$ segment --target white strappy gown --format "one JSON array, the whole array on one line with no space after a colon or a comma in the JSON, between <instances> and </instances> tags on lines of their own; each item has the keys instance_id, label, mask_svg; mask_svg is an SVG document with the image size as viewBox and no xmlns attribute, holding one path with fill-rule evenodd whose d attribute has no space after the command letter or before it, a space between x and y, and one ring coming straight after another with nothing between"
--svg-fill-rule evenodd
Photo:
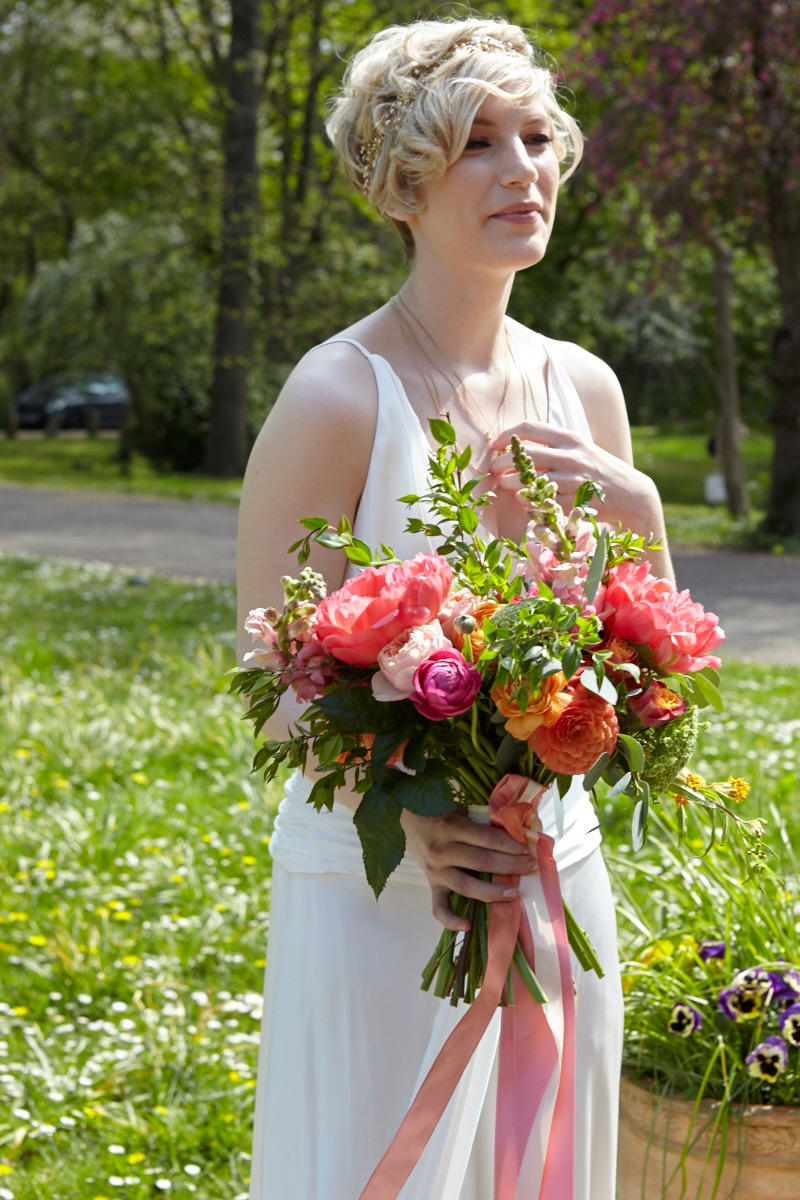
<instances>
[{"instance_id":1,"label":"white strappy gown","mask_svg":"<svg viewBox=\"0 0 800 1200\"><path fill-rule=\"evenodd\" d=\"M419 975L442 930L431 914L430 891L422 871L408 855L395 872L377 904L366 882L351 812L340 805L320 815L305 803L311 785L299 773L289 781L272 836L273 884L251 1178L251 1200L356 1200L391 1140L438 1050L464 1011L419 990ZM573 963L577 990L577 1103L575 1200L614 1200L617 1116L622 1020L614 908L592 807L580 788L566 798L564 835L555 841L563 897L591 936L607 974L602 982ZM425 1152L401 1193L401 1200L492 1200L495 1065L500 1020L493 1019ZM353 343L371 361L377 381L378 416L370 467L354 526L355 534L373 547L387 542L402 559L430 548L424 538L404 532L408 510L394 501L401 495L424 492L429 445L398 378L385 360ZM551 423L590 436L580 401L552 343L545 339ZM555 835L553 811L542 805L544 831Z\"/></svg>"}]
</instances>

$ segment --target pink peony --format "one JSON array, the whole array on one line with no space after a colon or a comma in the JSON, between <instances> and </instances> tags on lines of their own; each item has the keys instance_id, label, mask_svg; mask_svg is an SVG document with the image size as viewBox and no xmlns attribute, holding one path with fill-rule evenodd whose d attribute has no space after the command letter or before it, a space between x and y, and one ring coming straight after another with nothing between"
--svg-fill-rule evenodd
<instances>
[{"instance_id":1,"label":"pink peony","mask_svg":"<svg viewBox=\"0 0 800 1200\"><path fill-rule=\"evenodd\" d=\"M375 698L380 701L393 701L407 698L412 692L415 672L420 664L437 650L450 647L452 643L445 637L438 619L426 625L414 627L399 634L378 653L378 670L372 678L372 688Z\"/></svg>"},{"instance_id":2,"label":"pink peony","mask_svg":"<svg viewBox=\"0 0 800 1200\"><path fill-rule=\"evenodd\" d=\"M687 706L682 697L658 680L654 680L643 692L628 698L628 707L645 726L654 727L663 725L684 715Z\"/></svg>"},{"instance_id":3,"label":"pink peony","mask_svg":"<svg viewBox=\"0 0 800 1200\"><path fill-rule=\"evenodd\" d=\"M318 640L313 638L304 644L283 673L282 681L291 685L298 698L302 701L310 701L322 694L326 686L335 680L335 665Z\"/></svg>"},{"instance_id":4,"label":"pink peony","mask_svg":"<svg viewBox=\"0 0 800 1200\"><path fill-rule=\"evenodd\" d=\"M364 570L320 602L316 613L315 635L329 655L347 663L360 666L375 665L380 651L404 630L431 622L435 618L452 582L452 571L446 560L435 554L419 554L410 560Z\"/></svg>"},{"instance_id":5,"label":"pink peony","mask_svg":"<svg viewBox=\"0 0 800 1200\"><path fill-rule=\"evenodd\" d=\"M470 708L481 686L482 679L479 671L464 659L461 653L453 649L442 649L436 651L417 668L414 678L414 686L410 698L419 713L430 720L442 720L462 714Z\"/></svg>"},{"instance_id":6,"label":"pink peony","mask_svg":"<svg viewBox=\"0 0 800 1200\"><path fill-rule=\"evenodd\" d=\"M623 562L610 571L603 604L603 616L606 633L614 635L634 644L653 667L664 672L692 673L706 666L719 667L720 659L708 653L723 641L724 635L716 616L692 600L688 591L677 592L667 580L653 577L648 562L637 563Z\"/></svg>"}]
</instances>

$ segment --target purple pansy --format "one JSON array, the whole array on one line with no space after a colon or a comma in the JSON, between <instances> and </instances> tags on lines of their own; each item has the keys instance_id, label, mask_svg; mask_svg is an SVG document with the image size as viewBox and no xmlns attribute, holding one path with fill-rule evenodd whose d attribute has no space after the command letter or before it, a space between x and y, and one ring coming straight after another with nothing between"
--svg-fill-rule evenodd
<instances>
[{"instance_id":1,"label":"purple pansy","mask_svg":"<svg viewBox=\"0 0 800 1200\"><path fill-rule=\"evenodd\" d=\"M786 1044L782 1038L776 1035L771 1035L753 1049L746 1059L747 1070L750 1075L770 1082L775 1080L786 1068L788 1064L788 1050Z\"/></svg>"},{"instance_id":2,"label":"purple pansy","mask_svg":"<svg viewBox=\"0 0 800 1200\"><path fill-rule=\"evenodd\" d=\"M800 1003L795 1003L784 1009L779 1018L779 1026L781 1034L784 1040L792 1046L796 1047L800 1046Z\"/></svg>"},{"instance_id":3,"label":"purple pansy","mask_svg":"<svg viewBox=\"0 0 800 1200\"><path fill-rule=\"evenodd\" d=\"M773 987L772 1002L778 1009L784 1009L800 1002L800 972L793 968L782 971L770 971L769 976Z\"/></svg>"},{"instance_id":4,"label":"purple pansy","mask_svg":"<svg viewBox=\"0 0 800 1200\"><path fill-rule=\"evenodd\" d=\"M758 1018L772 997L772 983L769 973L760 967L752 967L737 973L729 986L718 994L718 1005L723 1014L731 1020L739 1022Z\"/></svg>"},{"instance_id":5,"label":"purple pansy","mask_svg":"<svg viewBox=\"0 0 800 1200\"><path fill-rule=\"evenodd\" d=\"M723 941L717 942L705 940L700 942L698 949L698 954L701 960L706 961L713 959L721 959L725 957L726 951L726 943Z\"/></svg>"},{"instance_id":6,"label":"purple pansy","mask_svg":"<svg viewBox=\"0 0 800 1200\"><path fill-rule=\"evenodd\" d=\"M696 1030L702 1028L702 1018L700 1012L685 1001L678 1001L673 1006L668 1022L669 1032L676 1036L689 1037Z\"/></svg>"}]
</instances>

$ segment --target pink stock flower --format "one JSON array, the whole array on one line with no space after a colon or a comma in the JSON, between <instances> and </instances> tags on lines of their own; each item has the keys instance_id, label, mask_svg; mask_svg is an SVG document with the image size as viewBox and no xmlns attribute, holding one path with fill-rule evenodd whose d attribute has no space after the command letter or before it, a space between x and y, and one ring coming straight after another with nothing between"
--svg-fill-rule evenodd
<instances>
[{"instance_id":1,"label":"pink stock flower","mask_svg":"<svg viewBox=\"0 0 800 1200\"><path fill-rule=\"evenodd\" d=\"M372 678L372 688L375 698L380 701L390 701L408 698L413 689L414 676L418 666L437 650L450 647L452 643L445 637L438 619L428 624L403 631L378 653L378 669Z\"/></svg>"},{"instance_id":2,"label":"pink stock flower","mask_svg":"<svg viewBox=\"0 0 800 1200\"><path fill-rule=\"evenodd\" d=\"M379 652L404 630L431 622L437 615L452 581L452 570L446 560L435 554L418 554L411 560L363 570L320 603L316 613L315 635L330 656L352 665L369 666L376 664Z\"/></svg>"},{"instance_id":3,"label":"pink stock flower","mask_svg":"<svg viewBox=\"0 0 800 1200\"><path fill-rule=\"evenodd\" d=\"M692 600L688 591L677 592L667 580L650 575L650 564L623 562L611 570L605 593L602 614L606 631L634 644L652 666L659 670L683 674L697 671L706 666L719 667L720 659L708 653L723 641L724 635L716 616Z\"/></svg>"},{"instance_id":4,"label":"pink stock flower","mask_svg":"<svg viewBox=\"0 0 800 1200\"><path fill-rule=\"evenodd\" d=\"M414 678L414 686L410 698L419 713L428 720L442 720L460 715L470 708L481 686L482 679L479 671L464 659L461 653L453 649L442 649L436 651L417 668Z\"/></svg>"},{"instance_id":5,"label":"pink stock flower","mask_svg":"<svg viewBox=\"0 0 800 1200\"><path fill-rule=\"evenodd\" d=\"M684 715L687 706L683 698L658 680L654 680L643 692L628 698L628 707L645 726L656 727L663 725Z\"/></svg>"},{"instance_id":6,"label":"pink stock flower","mask_svg":"<svg viewBox=\"0 0 800 1200\"><path fill-rule=\"evenodd\" d=\"M322 694L326 686L335 680L335 664L326 652L318 639L312 638L304 644L284 671L282 678L283 683L290 684L300 701L310 701Z\"/></svg>"},{"instance_id":7,"label":"pink stock flower","mask_svg":"<svg viewBox=\"0 0 800 1200\"><path fill-rule=\"evenodd\" d=\"M526 546L528 558L520 564L520 570L533 579L534 585L540 581L547 584L557 598L567 604L579 606L585 613L597 611L602 597L602 586L599 590L590 607L587 603L584 588L588 573L590 561L596 549L597 542L592 525L585 519L576 522L574 549L567 559L560 557L558 540L551 534L546 540L542 540L542 527L531 524L528 531L529 539Z\"/></svg>"}]
</instances>

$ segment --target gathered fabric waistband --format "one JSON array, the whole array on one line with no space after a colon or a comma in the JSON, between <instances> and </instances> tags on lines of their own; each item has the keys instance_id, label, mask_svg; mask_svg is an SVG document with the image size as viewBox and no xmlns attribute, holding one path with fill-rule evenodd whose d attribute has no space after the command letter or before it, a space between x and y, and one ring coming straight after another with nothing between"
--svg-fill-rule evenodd
<instances>
[{"instance_id":1,"label":"gathered fabric waistband","mask_svg":"<svg viewBox=\"0 0 800 1200\"><path fill-rule=\"evenodd\" d=\"M353 811L334 802L332 810L317 812L307 801L313 783L298 771L289 778L278 812L270 844L272 859L291 872L320 874L331 873L363 876L364 870L360 843L352 819ZM554 857L560 871L589 855L601 842L594 809L583 789L574 788L564 799L564 831L561 837L557 835L554 799L550 793L544 796L538 810L543 830L555 839ZM407 853L392 875L393 881L427 887L427 879L417 862Z\"/></svg>"}]
</instances>

